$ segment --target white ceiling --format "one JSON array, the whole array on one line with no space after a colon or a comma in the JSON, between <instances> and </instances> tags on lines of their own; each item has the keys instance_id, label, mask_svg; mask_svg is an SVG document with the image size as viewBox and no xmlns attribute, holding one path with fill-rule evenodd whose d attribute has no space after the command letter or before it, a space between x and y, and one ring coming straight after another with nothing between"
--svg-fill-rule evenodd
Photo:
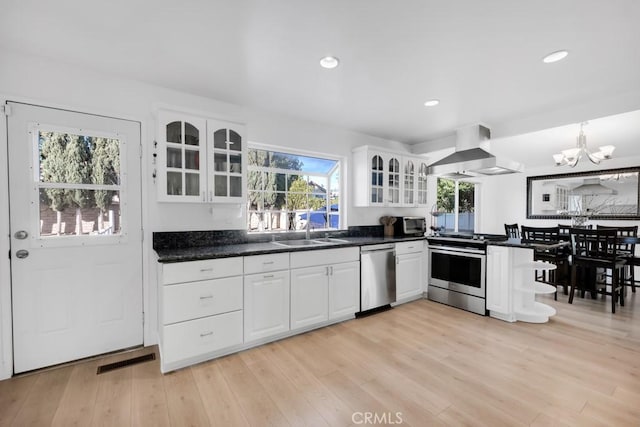
<instances>
[{"instance_id":1,"label":"white ceiling","mask_svg":"<svg viewBox=\"0 0 640 427\"><path fill-rule=\"evenodd\" d=\"M491 128L516 129L511 124L525 122L529 118L609 100L604 113L622 112L610 99L640 92L640 0L479 1L475 0L314 0L67 0L63 1L3 0L0 18L0 47L48 57L121 76L241 105L316 121L410 144L433 140L453 133L459 126L482 122ZM557 64L542 64L542 56L559 49L569 49L569 57ZM319 68L318 59L328 54L339 56L341 65L330 71ZM433 97L442 100L437 108L424 108L423 102ZM562 138L564 146L574 141L577 130ZM580 121L593 118L586 111L572 115ZM538 139L535 144L552 144Z\"/></svg>"}]
</instances>

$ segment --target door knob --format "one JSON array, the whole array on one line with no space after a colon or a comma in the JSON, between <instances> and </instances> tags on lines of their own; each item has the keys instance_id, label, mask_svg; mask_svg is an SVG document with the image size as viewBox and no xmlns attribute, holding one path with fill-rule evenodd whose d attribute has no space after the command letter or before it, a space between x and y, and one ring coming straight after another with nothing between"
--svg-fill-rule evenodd
<instances>
[{"instance_id":1,"label":"door knob","mask_svg":"<svg viewBox=\"0 0 640 427\"><path fill-rule=\"evenodd\" d=\"M29 252L27 250L21 249L16 252L16 257L20 259L23 259L28 257L29 256Z\"/></svg>"},{"instance_id":2,"label":"door knob","mask_svg":"<svg viewBox=\"0 0 640 427\"><path fill-rule=\"evenodd\" d=\"M28 236L28 232L23 230L18 230L14 235L15 238L21 240L23 240L27 238Z\"/></svg>"}]
</instances>

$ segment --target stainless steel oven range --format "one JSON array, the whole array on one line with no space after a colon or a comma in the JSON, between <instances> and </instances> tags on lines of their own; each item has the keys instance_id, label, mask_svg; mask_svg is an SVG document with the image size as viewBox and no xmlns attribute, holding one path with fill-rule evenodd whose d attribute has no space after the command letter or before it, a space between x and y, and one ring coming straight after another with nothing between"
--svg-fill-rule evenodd
<instances>
[{"instance_id":1,"label":"stainless steel oven range","mask_svg":"<svg viewBox=\"0 0 640 427\"><path fill-rule=\"evenodd\" d=\"M429 244L429 278L428 299L449 305L482 315L486 315L486 245L488 240L504 240L507 236L497 235L482 235L460 234L455 233L427 237Z\"/></svg>"}]
</instances>

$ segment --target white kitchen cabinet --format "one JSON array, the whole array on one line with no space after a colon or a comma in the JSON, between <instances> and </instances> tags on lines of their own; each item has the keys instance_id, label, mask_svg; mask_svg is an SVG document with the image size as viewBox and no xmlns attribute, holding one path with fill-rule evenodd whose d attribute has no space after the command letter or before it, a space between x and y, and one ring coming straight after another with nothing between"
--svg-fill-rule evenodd
<instances>
[{"instance_id":1,"label":"white kitchen cabinet","mask_svg":"<svg viewBox=\"0 0 640 427\"><path fill-rule=\"evenodd\" d=\"M324 322L328 320L329 266L319 266L291 270L291 329L295 330Z\"/></svg>"},{"instance_id":2,"label":"white kitchen cabinet","mask_svg":"<svg viewBox=\"0 0 640 427\"><path fill-rule=\"evenodd\" d=\"M423 158L417 158L415 162L416 170L416 190L415 201L417 207L425 207L428 205L427 198L427 169L428 167L427 160Z\"/></svg>"},{"instance_id":3,"label":"white kitchen cabinet","mask_svg":"<svg viewBox=\"0 0 640 427\"><path fill-rule=\"evenodd\" d=\"M335 264L330 267L329 294L329 320L343 318L346 316L350 316L359 311L360 293L360 265L359 261L355 261L345 263Z\"/></svg>"},{"instance_id":4,"label":"white kitchen cabinet","mask_svg":"<svg viewBox=\"0 0 640 427\"><path fill-rule=\"evenodd\" d=\"M270 254L245 257L245 271L255 272L255 274L245 274L244 279L244 336L245 342L261 340L281 334L290 330L290 280L288 266L288 254Z\"/></svg>"},{"instance_id":5,"label":"white kitchen cabinet","mask_svg":"<svg viewBox=\"0 0 640 427\"><path fill-rule=\"evenodd\" d=\"M246 146L244 126L241 124L197 117L182 113L165 110L160 110L158 114L158 131L155 172L158 188L158 200L166 202L241 203L246 199L245 179L246 173Z\"/></svg>"},{"instance_id":6,"label":"white kitchen cabinet","mask_svg":"<svg viewBox=\"0 0 640 427\"><path fill-rule=\"evenodd\" d=\"M207 123L207 145L208 155L207 159L208 171L209 200L218 203L241 203L246 197L245 173L246 167L246 156L244 132L244 126L239 124L209 119Z\"/></svg>"},{"instance_id":7,"label":"white kitchen cabinet","mask_svg":"<svg viewBox=\"0 0 640 427\"><path fill-rule=\"evenodd\" d=\"M427 205L426 193L427 189L426 179L427 159L394 152L384 151L372 146L364 146L353 149L353 166L356 188L366 190L355 192L354 205L359 206L394 206L423 207Z\"/></svg>"},{"instance_id":8,"label":"white kitchen cabinet","mask_svg":"<svg viewBox=\"0 0 640 427\"><path fill-rule=\"evenodd\" d=\"M356 187L365 191L355 191L354 205L359 206L400 206L402 181L401 168L401 155L382 151L374 147L364 146L353 150L353 165Z\"/></svg>"},{"instance_id":9,"label":"white kitchen cabinet","mask_svg":"<svg viewBox=\"0 0 640 427\"><path fill-rule=\"evenodd\" d=\"M421 297L423 292L423 284L425 280L424 257L424 241L420 240L415 241L396 243L396 301L400 303L409 301Z\"/></svg>"},{"instance_id":10,"label":"white kitchen cabinet","mask_svg":"<svg viewBox=\"0 0 640 427\"><path fill-rule=\"evenodd\" d=\"M486 307L491 316L509 322L522 321L534 323L543 323L548 321L556 312L553 307L535 301L535 295L543 293L554 293L557 289L552 286L535 281L535 270L556 269L555 265L533 260L533 248L507 247L489 245L487 248Z\"/></svg>"},{"instance_id":11,"label":"white kitchen cabinet","mask_svg":"<svg viewBox=\"0 0 640 427\"><path fill-rule=\"evenodd\" d=\"M413 157L403 157L403 206L410 207L427 207L427 161L425 158Z\"/></svg>"},{"instance_id":12,"label":"white kitchen cabinet","mask_svg":"<svg viewBox=\"0 0 640 427\"><path fill-rule=\"evenodd\" d=\"M288 270L275 272L249 275L244 276L244 320L245 342L271 337L289 331L289 305L290 291Z\"/></svg>"},{"instance_id":13,"label":"white kitchen cabinet","mask_svg":"<svg viewBox=\"0 0 640 427\"><path fill-rule=\"evenodd\" d=\"M489 312L490 316L503 320L511 322L516 321L513 309L513 289L511 285L513 279L511 269L513 252L507 247L489 245L487 248L486 271L486 308Z\"/></svg>"},{"instance_id":14,"label":"white kitchen cabinet","mask_svg":"<svg viewBox=\"0 0 640 427\"><path fill-rule=\"evenodd\" d=\"M326 323L333 320L343 320L354 315L359 309L360 274L359 269L359 248L338 248L291 253L291 330L308 328Z\"/></svg>"},{"instance_id":15,"label":"white kitchen cabinet","mask_svg":"<svg viewBox=\"0 0 640 427\"><path fill-rule=\"evenodd\" d=\"M243 343L243 301L242 294L243 280L242 276L243 266L242 257L233 257L200 261L160 264L159 271L159 343L161 358L161 371L165 372L222 355Z\"/></svg>"},{"instance_id":16,"label":"white kitchen cabinet","mask_svg":"<svg viewBox=\"0 0 640 427\"><path fill-rule=\"evenodd\" d=\"M205 201L206 191L206 120L175 112L162 111L157 114L159 127L156 151L156 176L158 188L158 201L200 202Z\"/></svg>"}]
</instances>

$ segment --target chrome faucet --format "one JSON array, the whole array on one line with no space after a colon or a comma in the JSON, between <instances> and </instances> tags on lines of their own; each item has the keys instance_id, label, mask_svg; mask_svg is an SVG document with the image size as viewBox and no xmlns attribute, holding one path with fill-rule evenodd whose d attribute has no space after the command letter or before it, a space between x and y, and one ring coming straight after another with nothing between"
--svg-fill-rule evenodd
<instances>
[{"instance_id":1,"label":"chrome faucet","mask_svg":"<svg viewBox=\"0 0 640 427\"><path fill-rule=\"evenodd\" d=\"M307 213L307 215L305 227L305 237L308 241L311 237L311 212L308 208Z\"/></svg>"}]
</instances>

